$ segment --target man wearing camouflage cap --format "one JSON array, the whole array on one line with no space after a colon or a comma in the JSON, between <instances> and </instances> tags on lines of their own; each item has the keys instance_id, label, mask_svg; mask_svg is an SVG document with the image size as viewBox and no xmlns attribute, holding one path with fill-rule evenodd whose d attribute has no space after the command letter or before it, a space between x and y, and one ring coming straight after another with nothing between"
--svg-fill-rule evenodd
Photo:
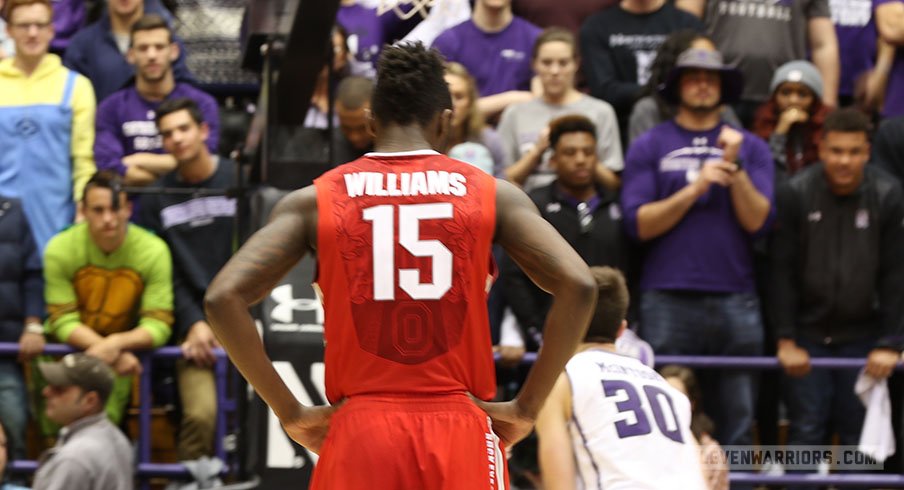
<instances>
[{"instance_id":1,"label":"man wearing camouflage cap","mask_svg":"<svg viewBox=\"0 0 904 490\"><path fill-rule=\"evenodd\" d=\"M48 384L43 390L47 417L62 426L56 445L42 455L34 480L33 490L65 489L70 490L131 490L133 486L133 459L131 445L123 433L109 421L104 410L104 406L113 388L115 374L103 361L82 353L75 353L66 356L54 363L40 363L38 367Z\"/></svg>"}]
</instances>

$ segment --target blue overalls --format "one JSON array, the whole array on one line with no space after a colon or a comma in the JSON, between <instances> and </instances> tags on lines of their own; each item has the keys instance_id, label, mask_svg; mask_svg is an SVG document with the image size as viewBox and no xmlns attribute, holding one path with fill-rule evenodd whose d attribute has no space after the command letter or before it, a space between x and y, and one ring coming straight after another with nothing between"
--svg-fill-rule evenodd
<instances>
[{"instance_id":1,"label":"blue overalls","mask_svg":"<svg viewBox=\"0 0 904 490\"><path fill-rule=\"evenodd\" d=\"M42 255L49 239L72 222L74 215L71 145L73 118L71 100L77 73L69 69L60 105L42 104L0 107L0 195L20 198L37 244Z\"/></svg>"}]
</instances>

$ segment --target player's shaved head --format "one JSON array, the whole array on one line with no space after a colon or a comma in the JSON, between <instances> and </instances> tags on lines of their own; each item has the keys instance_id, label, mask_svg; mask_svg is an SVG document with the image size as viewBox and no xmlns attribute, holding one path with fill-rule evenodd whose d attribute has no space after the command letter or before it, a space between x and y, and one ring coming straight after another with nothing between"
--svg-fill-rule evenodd
<instances>
[{"instance_id":1,"label":"player's shaved head","mask_svg":"<svg viewBox=\"0 0 904 490\"><path fill-rule=\"evenodd\" d=\"M394 124L405 126L416 122L424 128L443 110L452 108L452 102L444 76L444 59L437 50L426 48L420 41L389 46L384 49L378 62L376 83L372 102L374 117L384 124Z\"/></svg>"}]
</instances>

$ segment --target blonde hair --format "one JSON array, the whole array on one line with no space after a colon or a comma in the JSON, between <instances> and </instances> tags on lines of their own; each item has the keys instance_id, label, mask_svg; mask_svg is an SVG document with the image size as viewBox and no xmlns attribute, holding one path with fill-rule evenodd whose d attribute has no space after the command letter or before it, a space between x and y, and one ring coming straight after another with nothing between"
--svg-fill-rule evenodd
<instances>
[{"instance_id":1,"label":"blonde hair","mask_svg":"<svg viewBox=\"0 0 904 490\"><path fill-rule=\"evenodd\" d=\"M445 74L458 77L465 81L467 88L466 90L469 101L468 113L464 120L463 126L459 128L453 128L453 139L454 143L459 143L479 139L482 132L485 126L485 120L484 116L477 108L476 103L479 96L476 83L473 77L462 64L455 62L447 62L445 65Z\"/></svg>"}]
</instances>

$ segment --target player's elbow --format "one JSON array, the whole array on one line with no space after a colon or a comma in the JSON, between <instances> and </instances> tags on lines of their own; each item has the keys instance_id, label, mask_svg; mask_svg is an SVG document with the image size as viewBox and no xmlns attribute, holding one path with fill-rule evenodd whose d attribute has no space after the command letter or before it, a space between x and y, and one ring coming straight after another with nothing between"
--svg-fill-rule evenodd
<instances>
[{"instance_id":1,"label":"player's elbow","mask_svg":"<svg viewBox=\"0 0 904 490\"><path fill-rule=\"evenodd\" d=\"M235 293L215 282L208 287L204 297L203 304L205 312L208 318L215 318L221 316L222 312L228 309L230 305L236 301L237 297Z\"/></svg>"},{"instance_id":2,"label":"player's elbow","mask_svg":"<svg viewBox=\"0 0 904 490\"><path fill-rule=\"evenodd\" d=\"M597 285L595 280L589 269L586 265L582 264L580 267L575 267L567 280L568 294L580 299L582 304L586 304L593 305L597 296Z\"/></svg>"}]
</instances>

